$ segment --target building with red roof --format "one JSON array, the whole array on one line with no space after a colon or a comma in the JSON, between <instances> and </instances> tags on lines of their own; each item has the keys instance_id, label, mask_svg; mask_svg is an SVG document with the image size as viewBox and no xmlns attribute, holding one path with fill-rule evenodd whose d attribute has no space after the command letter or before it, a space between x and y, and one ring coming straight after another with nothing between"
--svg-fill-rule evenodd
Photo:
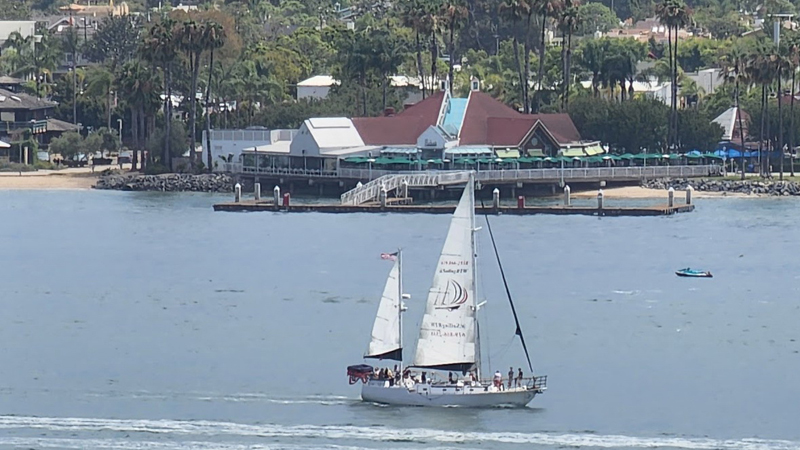
<instances>
[{"instance_id":1,"label":"building with red roof","mask_svg":"<svg viewBox=\"0 0 800 450\"><path fill-rule=\"evenodd\" d=\"M561 155L569 157L592 156L605 152L598 142L583 140L568 114L523 114L480 91L478 79L472 79L470 92L466 98L453 97L447 87L398 113L389 109L380 117L332 118L313 118L305 121L291 141L259 146L254 150L261 154L287 157L293 167L329 170L346 158L401 157L403 161L424 161L437 160L441 162L467 160L493 161L497 158L550 157Z\"/></svg>"}]
</instances>

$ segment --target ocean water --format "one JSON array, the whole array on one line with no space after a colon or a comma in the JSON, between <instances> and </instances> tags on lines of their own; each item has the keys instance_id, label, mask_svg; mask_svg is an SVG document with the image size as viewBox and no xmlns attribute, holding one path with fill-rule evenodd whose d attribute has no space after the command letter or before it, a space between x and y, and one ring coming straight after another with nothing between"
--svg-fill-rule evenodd
<instances>
[{"instance_id":1,"label":"ocean water","mask_svg":"<svg viewBox=\"0 0 800 450\"><path fill-rule=\"evenodd\" d=\"M78 191L0 191L0 449L451 449L652 448L758 450L800 449L800 205L795 199L700 199L695 213L650 218L603 218L576 216L503 216L490 218L538 375L547 373L549 390L523 409L437 409L376 406L359 401L359 386L348 385L345 366L360 363L389 266L378 254L404 247L406 291L413 295L405 319L408 355L412 353L426 293L449 221L447 215L214 213L210 205L229 196ZM481 313L485 371L525 366L488 237L480 234L480 298L489 301ZM682 279L672 273L687 266L713 271L714 279Z\"/></svg>"}]
</instances>

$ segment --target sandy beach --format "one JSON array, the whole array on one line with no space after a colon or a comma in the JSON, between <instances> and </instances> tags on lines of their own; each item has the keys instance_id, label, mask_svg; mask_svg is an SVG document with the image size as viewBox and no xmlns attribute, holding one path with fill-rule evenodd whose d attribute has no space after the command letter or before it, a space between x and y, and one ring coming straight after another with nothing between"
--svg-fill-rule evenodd
<instances>
[{"instance_id":1,"label":"sandy beach","mask_svg":"<svg viewBox=\"0 0 800 450\"><path fill-rule=\"evenodd\" d=\"M625 186L621 187L612 187L603 189L604 197L610 199L667 199L667 191L659 189L651 189L638 186ZM693 191L693 198L714 198L737 197L757 197L757 194L750 195L742 193L724 192L709 192ZM574 192L570 195L574 198L596 198L598 191L584 191L580 192ZM675 196L676 200L681 200L685 199L685 191L676 191Z\"/></svg>"},{"instance_id":2,"label":"sandy beach","mask_svg":"<svg viewBox=\"0 0 800 450\"><path fill-rule=\"evenodd\" d=\"M65 169L60 171L50 171L22 172L21 176L18 172L6 172L0 173L0 190L24 189L91 189L95 184L98 177L90 172L83 171L75 172L67 172Z\"/></svg>"}]
</instances>

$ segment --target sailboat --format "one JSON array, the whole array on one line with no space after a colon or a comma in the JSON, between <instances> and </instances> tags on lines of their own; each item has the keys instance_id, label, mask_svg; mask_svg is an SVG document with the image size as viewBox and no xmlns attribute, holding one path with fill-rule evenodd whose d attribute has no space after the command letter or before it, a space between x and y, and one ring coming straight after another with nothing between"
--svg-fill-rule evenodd
<instances>
[{"instance_id":1,"label":"sailboat","mask_svg":"<svg viewBox=\"0 0 800 450\"><path fill-rule=\"evenodd\" d=\"M351 384L362 382L361 396L364 401L393 405L483 407L512 406L525 406L537 395L546 391L546 376L515 379L513 384L496 376L490 380L481 378L481 354L480 333L477 313L482 304L477 304L475 234L477 230L475 220L474 175L470 174L469 180L451 220L449 230L437 265L420 328L416 351L411 366L387 376L387 371L374 372L373 366L364 364L347 367ZM404 310L402 286L402 258L398 250L396 261L389 275L379 307L366 357L402 362L402 314ZM509 299L517 326L516 335L520 337L532 374L533 370L514 306L509 294ZM448 372L447 379L438 379L438 372Z\"/></svg>"}]
</instances>

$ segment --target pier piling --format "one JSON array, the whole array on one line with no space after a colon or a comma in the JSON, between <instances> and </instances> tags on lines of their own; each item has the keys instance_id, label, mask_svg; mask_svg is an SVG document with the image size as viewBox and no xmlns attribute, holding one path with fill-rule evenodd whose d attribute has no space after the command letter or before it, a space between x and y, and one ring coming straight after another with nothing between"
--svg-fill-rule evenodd
<instances>
[{"instance_id":1,"label":"pier piling","mask_svg":"<svg viewBox=\"0 0 800 450\"><path fill-rule=\"evenodd\" d=\"M693 188L691 185L688 185L686 189L686 205L691 205L692 203L692 193L694 189Z\"/></svg>"},{"instance_id":2,"label":"pier piling","mask_svg":"<svg viewBox=\"0 0 800 450\"><path fill-rule=\"evenodd\" d=\"M602 210L603 208L604 198L604 194L602 189L601 188L598 192L597 196L598 210Z\"/></svg>"},{"instance_id":3,"label":"pier piling","mask_svg":"<svg viewBox=\"0 0 800 450\"><path fill-rule=\"evenodd\" d=\"M261 185L259 182L255 182L257 183L254 183L254 197L256 201L260 201L261 199Z\"/></svg>"},{"instance_id":4,"label":"pier piling","mask_svg":"<svg viewBox=\"0 0 800 450\"><path fill-rule=\"evenodd\" d=\"M564 206L570 206L571 204L571 189L569 185L565 185L564 188Z\"/></svg>"},{"instance_id":5,"label":"pier piling","mask_svg":"<svg viewBox=\"0 0 800 450\"><path fill-rule=\"evenodd\" d=\"M237 203L241 202L241 192L242 188L240 183L236 183L235 187L235 192L234 201Z\"/></svg>"},{"instance_id":6,"label":"pier piling","mask_svg":"<svg viewBox=\"0 0 800 450\"><path fill-rule=\"evenodd\" d=\"M273 197L274 205L279 205L281 201L281 193L280 186L276 185L273 190Z\"/></svg>"},{"instance_id":7,"label":"pier piling","mask_svg":"<svg viewBox=\"0 0 800 450\"><path fill-rule=\"evenodd\" d=\"M500 192L498 188L495 188L492 193L493 195L493 209L498 212L500 205Z\"/></svg>"},{"instance_id":8,"label":"pier piling","mask_svg":"<svg viewBox=\"0 0 800 450\"><path fill-rule=\"evenodd\" d=\"M674 197L675 191L673 187L670 187L668 190L668 207L673 207L674 205Z\"/></svg>"}]
</instances>

